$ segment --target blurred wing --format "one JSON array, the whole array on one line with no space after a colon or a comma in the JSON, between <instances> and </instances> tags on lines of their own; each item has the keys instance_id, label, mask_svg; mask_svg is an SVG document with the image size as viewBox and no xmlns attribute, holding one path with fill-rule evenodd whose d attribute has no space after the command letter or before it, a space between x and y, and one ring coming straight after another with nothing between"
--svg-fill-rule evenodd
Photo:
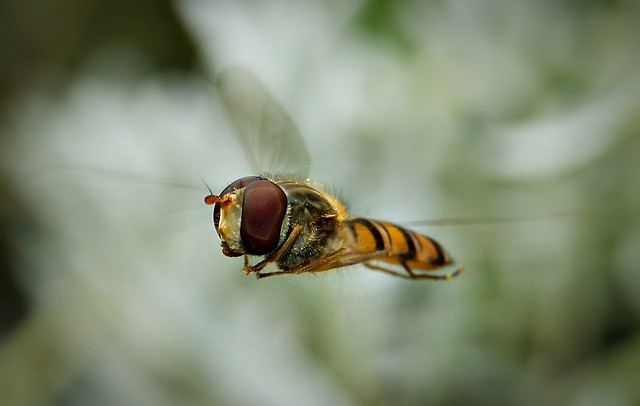
<instances>
[{"instance_id":1,"label":"blurred wing","mask_svg":"<svg viewBox=\"0 0 640 406\"><path fill-rule=\"evenodd\" d=\"M309 171L310 157L299 132L291 118L271 95L257 77L247 70L239 67L231 67L221 72L217 79L218 90L226 112L237 135L243 144L248 158L257 175L267 172L276 175L293 175L306 177Z\"/></svg>"}]
</instances>

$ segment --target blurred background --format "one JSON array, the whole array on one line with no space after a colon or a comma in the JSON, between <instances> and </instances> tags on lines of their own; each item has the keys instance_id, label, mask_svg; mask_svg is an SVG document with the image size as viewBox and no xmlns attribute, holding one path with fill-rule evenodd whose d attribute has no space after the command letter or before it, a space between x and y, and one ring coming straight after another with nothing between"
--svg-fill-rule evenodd
<instances>
[{"instance_id":1,"label":"blurred background","mask_svg":"<svg viewBox=\"0 0 640 406\"><path fill-rule=\"evenodd\" d=\"M628 405L640 402L640 192L637 176L640 172L640 5L633 0L401 1L178 1L2 1L0 34L0 405L224 404L251 405L519 404ZM521 221L415 228L441 242L468 271L450 282L407 281L355 267L320 274L257 279L242 274L242 260L223 257L211 220L211 209L201 202L207 192L202 179L216 191L252 171L221 109L213 81L218 71L229 64L243 64L260 78L297 122L313 158L311 175L343 196L355 214L402 223L450 217L508 216Z\"/></svg>"}]
</instances>

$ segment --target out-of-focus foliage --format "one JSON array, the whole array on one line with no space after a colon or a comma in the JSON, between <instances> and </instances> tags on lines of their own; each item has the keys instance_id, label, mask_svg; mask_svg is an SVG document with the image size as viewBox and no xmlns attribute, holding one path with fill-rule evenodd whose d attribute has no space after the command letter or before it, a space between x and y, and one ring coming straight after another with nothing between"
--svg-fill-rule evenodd
<instances>
[{"instance_id":1,"label":"out-of-focus foliage","mask_svg":"<svg viewBox=\"0 0 640 406\"><path fill-rule=\"evenodd\" d=\"M568 404L637 404L640 400L640 273L640 189L635 178L640 171L640 8L634 1L369 1L108 2L84 1L3 3L0 150L2 297L0 356L0 404ZM440 241L468 271L447 283L403 281L357 267L320 274L254 280L241 273L241 261L222 256L209 209L200 202L206 191L201 178L216 191L251 171L216 98L212 78L228 64L241 64L261 78L298 124L313 158L311 174L343 195L356 214L399 222L448 217L503 216L535 220L418 229Z\"/></svg>"}]
</instances>

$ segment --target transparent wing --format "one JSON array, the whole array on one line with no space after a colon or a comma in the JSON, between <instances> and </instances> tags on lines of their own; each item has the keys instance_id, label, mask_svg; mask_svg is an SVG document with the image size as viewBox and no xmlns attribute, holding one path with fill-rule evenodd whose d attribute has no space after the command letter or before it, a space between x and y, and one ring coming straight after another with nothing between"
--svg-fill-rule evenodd
<instances>
[{"instance_id":1,"label":"transparent wing","mask_svg":"<svg viewBox=\"0 0 640 406\"><path fill-rule=\"evenodd\" d=\"M272 96L256 76L244 68L232 67L226 69L219 74L217 82L219 94L231 123L245 150L248 158L256 174L269 173L276 175L291 175L307 177L309 170L310 158L301 136L293 121L287 113Z\"/></svg>"}]
</instances>

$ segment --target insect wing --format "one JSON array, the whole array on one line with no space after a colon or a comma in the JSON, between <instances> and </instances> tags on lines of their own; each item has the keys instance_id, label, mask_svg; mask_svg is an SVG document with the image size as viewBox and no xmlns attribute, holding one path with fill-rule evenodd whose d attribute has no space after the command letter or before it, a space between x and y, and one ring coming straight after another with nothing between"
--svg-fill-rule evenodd
<instances>
[{"instance_id":1,"label":"insect wing","mask_svg":"<svg viewBox=\"0 0 640 406\"><path fill-rule=\"evenodd\" d=\"M301 136L292 119L268 91L258 78L246 69L235 67L225 69L219 74L217 82L218 90L226 112L235 131L242 143L250 163L257 174L271 173L277 175L292 175L306 177L309 171L310 158Z\"/></svg>"}]
</instances>

